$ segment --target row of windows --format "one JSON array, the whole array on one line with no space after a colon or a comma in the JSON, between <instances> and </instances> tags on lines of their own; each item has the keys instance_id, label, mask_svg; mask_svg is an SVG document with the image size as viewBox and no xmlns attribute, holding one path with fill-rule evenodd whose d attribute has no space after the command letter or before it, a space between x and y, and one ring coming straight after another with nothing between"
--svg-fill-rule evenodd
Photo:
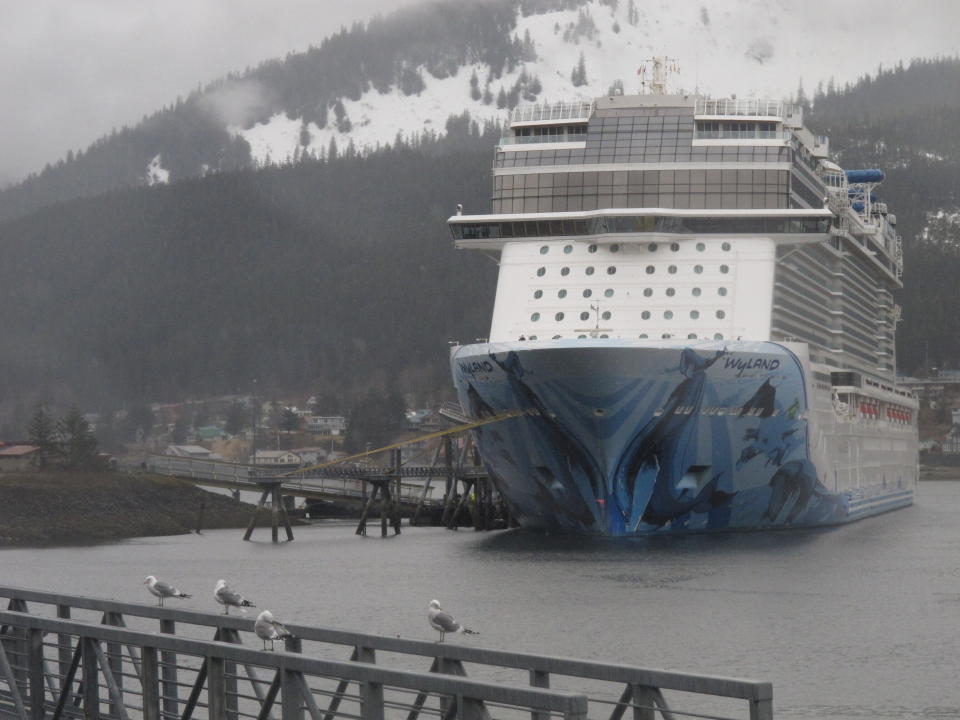
<instances>
[{"instance_id":1,"label":"row of windows","mask_svg":"<svg viewBox=\"0 0 960 720\"><path fill-rule=\"evenodd\" d=\"M698 333L687 333L687 339L708 339L708 335L698 336ZM538 335L530 335L529 338L521 335L518 339L522 341L526 340L535 341L538 339ZM676 336L672 333L663 333L660 339L670 339ZM721 333L715 333L712 339L719 340L723 340L725 336ZM638 335L638 339L649 339L648 334L642 333ZM575 339L586 339L589 337L585 334L578 334ZM610 337L608 334L601 334L596 337L605 339ZM563 335L557 334L552 336L552 339L562 339Z\"/></svg>"},{"instance_id":2,"label":"row of windows","mask_svg":"<svg viewBox=\"0 0 960 720\"><path fill-rule=\"evenodd\" d=\"M494 168L526 167L630 162L635 163L676 162L706 163L715 162L792 162L793 150L787 146L706 146L666 147L660 142L656 145L635 148L603 149L595 146L586 148L533 150L521 152L496 151L494 162Z\"/></svg>"},{"instance_id":3,"label":"row of windows","mask_svg":"<svg viewBox=\"0 0 960 720\"><path fill-rule=\"evenodd\" d=\"M671 310L665 310L662 314L663 319L668 320L674 319L674 312ZM555 313L554 320L558 322L563 321L567 315L561 311ZM531 322L539 322L542 316L540 312L533 312L530 317ZM700 319L700 311L696 310L690 310L689 315L690 319ZM727 313L723 310L715 310L715 317L718 319L724 319ZM651 311L641 311L641 319L648 320L652 317ZM610 320L612 317L612 311L604 311L601 316L603 320ZM579 320L589 320L591 314L585 311L580 313Z\"/></svg>"},{"instance_id":4,"label":"row of windows","mask_svg":"<svg viewBox=\"0 0 960 720\"><path fill-rule=\"evenodd\" d=\"M653 265L645 265L644 272L648 275L654 275L657 271L657 266ZM565 277L571 274L571 269L568 265L560 267L560 275ZM666 267L667 274L677 274L679 266L671 264ZM536 274L539 278L546 275L548 270L544 265L537 269ZM696 274L702 274L704 271L704 266L700 264L695 264L692 271ZM725 274L729 273L730 268L727 264L723 264L718 267L720 273ZM593 275L595 271L595 266L588 266L583 270L587 276ZM605 271L609 275L615 275L617 271L617 266L608 266Z\"/></svg>"},{"instance_id":5,"label":"row of windows","mask_svg":"<svg viewBox=\"0 0 960 720\"><path fill-rule=\"evenodd\" d=\"M731 186L741 184L763 185L781 189L786 188L789 171L772 169L692 169L688 170L647 170L547 172L543 173L534 172L522 174L496 175L494 179L494 190L511 189L533 189L574 186L604 186L689 185L693 186L719 184Z\"/></svg>"},{"instance_id":6,"label":"row of windows","mask_svg":"<svg viewBox=\"0 0 960 720\"><path fill-rule=\"evenodd\" d=\"M676 295L676 288L669 287L664 290L665 297L673 297ZM703 290L699 287L694 287L690 289L690 294L695 297L700 297ZM557 290L557 297L561 299L566 298L568 294L568 289L562 288ZM609 298L615 296L615 290L611 288L606 288L603 293L604 297ZM643 288L643 297L652 297L654 294L654 288ZM728 289L722 286L717 288L717 294L722 297L728 295ZM536 289L533 294L533 299L541 299L544 295L543 289ZM589 298L593 296L593 289L587 288L582 291L583 298Z\"/></svg>"},{"instance_id":7,"label":"row of windows","mask_svg":"<svg viewBox=\"0 0 960 720\"><path fill-rule=\"evenodd\" d=\"M656 252L661 245L657 243L647 243L646 250L651 253ZM615 253L619 252L621 248L620 244L614 243L606 247L610 253ZM702 242L696 242L695 249L699 252L704 252L706 249L706 243ZM733 248L730 242L722 242L720 246L724 252L728 252ZM570 244L563 246L563 254L572 254L574 250L574 246ZM539 250L540 255L547 255L550 249L550 245L542 245ZM669 249L673 252L678 252L680 249L680 243L669 243ZM596 253L598 249L598 244L591 244L587 246L588 253ZM565 223L571 221L547 221L553 223L559 223L559 227L562 229ZM663 244L665 248L667 244Z\"/></svg>"},{"instance_id":8,"label":"row of windows","mask_svg":"<svg viewBox=\"0 0 960 720\"><path fill-rule=\"evenodd\" d=\"M648 208L699 209L785 209L790 206L788 195L781 193L752 194L748 193L711 193L685 194L663 193L665 194L608 195L604 194L567 197L563 196L494 200L492 206L493 214L548 212L576 212L603 209Z\"/></svg>"}]
</instances>

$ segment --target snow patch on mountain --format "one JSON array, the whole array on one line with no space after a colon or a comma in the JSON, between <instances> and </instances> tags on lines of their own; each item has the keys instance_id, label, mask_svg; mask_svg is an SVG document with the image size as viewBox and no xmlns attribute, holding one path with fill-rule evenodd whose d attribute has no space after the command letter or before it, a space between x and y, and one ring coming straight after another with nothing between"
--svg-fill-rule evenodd
<instances>
[{"instance_id":1,"label":"snow patch on mountain","mask_svg":"<svg viewBox=\"0 0 960 720\"><path fill-rule=\"evenodd\" d=\"M159 184L169 184L170 171L162 167L161 160L161 154L156 154L148 164L145 176L145 181L147 185L151 186Z\"/></svg>"}]
</instances>

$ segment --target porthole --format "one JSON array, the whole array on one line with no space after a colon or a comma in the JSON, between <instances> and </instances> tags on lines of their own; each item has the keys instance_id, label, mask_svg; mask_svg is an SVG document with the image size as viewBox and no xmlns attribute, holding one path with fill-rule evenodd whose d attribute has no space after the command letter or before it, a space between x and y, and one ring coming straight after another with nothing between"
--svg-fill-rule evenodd
<instances>
[{"instance_id":1,"label":"porthole","mask_svg":"<svg viewBox=\"0 0 960 720\"><path fill-rule=\"evenodd\" d=\"M610 245L610 251L611 253L615 253L619 252L620 248L620 244L614 244Z\"/></svg>"},{"instance_id":2,"label":"porthole","mask_svg":"<svg viewBox=\"0 0 960 720\"><path fill-rule=\"evenodd\" d=\"M727 265L721 265L720 268L720 272L724 274L728 273L729 271L729 266Z\"/></svg>"},{"instance_id":3,"label":"porthole","mask_svg":"<svg viewBox=\"0 0 960 720\"><path fill-rule=\"evenodd\" d=\"M694 272L700 275L703 271L703 266L701 265L695 265L694 268Z\"/></svg>"},{"instance_id":4,"label":"porthole","mask_svg":"<svg viewBox=\"0 0 960 720\"><path fill-rule=\"evenodd\" d=\"M590 289L585 289L582 294L584 298L588 298L592 296L592 290Z\"/></svg>"},{"instance_id":5,"label":"porthole","mask_svg":"<svg viewBox=\"0 0 960 720\"><path fill-rule=\"evenodd\" d=\"M607 274L612 275L616 273L616 267L614 266L608 266L607 270Z\"/></svg>"},{"instance_id":6,"label":"porthole","mask_svg":"<svg viewBox=\"0 0 960 720\"><path fill-rule=\"evenodd\" d=\"M536 335L532 335L528 337L530 341L534 341L537 340L537 336Z\"/></svg>"},{"instance_id":7,"label":"porthole","mask_svg":"<svg viewBox=\"0 0 960 720\"><path fill-rule=\"evenodd\" d=\"M549 250L549 246L543 245L545 246L541 246L540 250L540 254L543 255L547 254Z\"/></svg>"},{"instance_id":8,"label":"porthole","mask_svg":"<svg viewBox=\"0 0 960 720\"><path fill-rule=\"evenodd\" d=\"M537 269L536 274L541 277L545 275L546 270L545 267L541 267Z\"/></svg>"},{"instance_id":9,"label":"porthole","mask_svg":"<svg viewBox=\"0 0 960 720\"><path fill-rule=\"evenodd\" d=\"M568 254L572 253L573 248L572 245L565 245L563 249L564 254Z\"/></svg>"},{"instance_id":10,"label":"porthole","mask_svg":"<svg viewBox=\"0 0 960 720\"><path fill-rule=\"evenodd\" d=\"M586 275L593 275L596 269L592 266L588 266L585 270Z\"/></svg>"},{"instance_id":11,"label":"porthole","mask_svg":"<svg viewBox=\"0 0 960 720\"><path fill-rule=\"evenodd\" d=\"M648 251L651 252L656 252L658 247L656 243L650 243L648 246Z\"/></svg>"},{"instance_id":12,"label":"porthole","mask_svg":"<svg viewBox=\"0 0 960 720\"><path fill-rule=\"evenodd\" d=\"M569 267L562 267L560 272L561 276L565 276L569 275L570 271Z\"/></svg>"},{"instance_id":13,"label":"porthole","mask_svg":"<svg viewBox=\"0 0 960 720\"><path fill-rule=\"evenodd\" d=\"M700 242L696 244L696 250L700 252L706 251L705 250L705 244L701 242Z\"/></svg>"},{"instance_id":14,"label":"porthole","mask_svg":"<svg viewBox=\"0 0 960 720\"><path fill-rule=\"evenodd\" d=\"M668 319L668 320L673 318L673 312L670 310L665 310L663 314L664 319Z\"/></svg>"},{"instance_id":15,"label":"porthole","mask_svg":"<svg viewBox=\"0 0 960 720\"><path fill-rule=\"evenodd\" d=\"M671 274L676 274L677 270L677 266L673 265L669 265L671 266L668 266L668 273Z\"/></svg>"},{"instance_id":16,"label":"porthole","mask_svg":"<svg viewBox=\"0 0 960 720\"><path fill-rule=\"evenodd\" d=\"M543 291L541 290L536 290L534 293L534 298L536 299L540 299L543 295Z\"/></svg>"},{"instance_id":17,"label":"porthole","mask_svg":"<svg viewBox=\"0 0 960 720\"><path fill-rule=\"evenodd\" d=\"M722 310L717 310L716 313L716 318L721 319L725 318L725 312Z\"/></svg>"},{"instance_id":18,"label":"porthole","mask_svg":"<svg viewBox=\"0 0 960 720\"><path fill-rule=\"evenodd\" d=\"M667 339L671 338L671 334L669 333L663 333L661 336L662 339Z\"/></svg>"},{"instance_id":19,"label":"porthole","mask_svg":"<svg viewBox=\"0 0 960 720\"><path fill-rule=\"evenodd\" d=\"M589 313L585 311L580 313L580 320L585 321L589 319Z\"/></svg>"},{"instance_id":20,"label":"porthole","mask_svg":"<svg viewBox=\"0 0 960 720\"><path fill-rule=\"evenodd\" d=\"M606 289L604 292L604 296L607 297L611 297L615 294L613 289Z\"/></svg>"},{"instance_id":21,"label":"porthole","mask_svg":"<svg viewBox=\"0 0 960 720\"><path fill-rule=\"evenodd\" d=\"M562 336L558 334L552 337L552 339L561 339Z\"/></svg>"},{"instance_id":22,"label":"porthole","mask_svg":"<svg viewBox=\"0 0 960 720\"><path fill-rule=\"evenodd\" d=\"M678 252L680 248L680 247L679 243L671 243L670 248L670 250L674 252Z\"/></svg>"},{"instance_id":23,"label":"porthole","mask_svg":"<svg viewBox=\"0 0 960 720\"><path fill-rule=\"evenodd\" d=\"M535 321L533 322L539 321L540 317L540 313L536 312L531 315L531 321Z\"/></svg>"},{"instance_id":24,"label":"porthole","mask_svg":"<svg viewBox=\"0 0 960 720\"><path fill-rule=\"evenodd\" d=\"M692 295L697 297L701 295L701 289L698 287L694 287L691 291Z\"/></svg>"},{"instance_id":25,"label":"porthole","mask_svg":"<svg viewBox=\"0 0 960 720\"><path fill-rule=\"evenodd\" d=\"M555 314L555 320L558 321L562 321L564 318L564 314L563 312L559 312Z\"/></svg>"},{"instance_id":26,"label":"porthole","mask_svg":"<svg viewBox=\"0 0 960 720\"><path fill-rule=\"evenodd\" d=\"M643 291L643 295L646 297L651 297L653 294L653 290L650 288L645 288Z\"/></svg>"},{"instance_id":27,"label":"porthole","mask_svg":"<svg viewBox=\"0 0 960 720\"><path fill-rule=\"evenodd\" d=\"M714 335L714 339L718 340L722 340L723 338L723 334L721 333L717 333Z\"/></svg>"},{"instance_id":28,"label":"porthole","mask_svg":"<svg viewBox=\"0 0 960 720\"><path fill-rule=\"evenodd\" d=\"M697 337L698 336L694 333L689 333L687 337L689 339L696 339Z\"/></svg>"},{"instance_id":29,"label":"porthole","mask_svg":"<svg viewBox=\"0 0 960 720\"><path fill-rule=\"evenodd\" d=\"M646 320L650 318L650 312L648 311L642 311L641 316L642 319Z\"/></svg>"},{"instance_id":30,"label":"porthole","mask_svg":"<svg viewBox=\"0 0 960 720\"><path fill-rule=\"evenodd\" d=\"M727 288L723 287L719 287L721 288L718 288L718 294L721 296L726 296L727 294Z\"/></svg>"},{"instance_id":31,"label":"porthole","mask_svg":"<svg viewBox=\"0 0 960 720\"><path fill-rule=\"evenodd\" d=\"M722 250L725 251L730 251L731 249L731 244L728 242L723 242L721 246Z\"/></svg>"},{"instance_id":32,"label":"porthole","mask_svg":"<svg viewBox=\"0 0 960 720\"><path fill-rule=\"evenodd\" d=\"M565 289L560 289L557 294L559 299L560 298L565 298L567 294L567 290Z\"/></svg>"},{"instance_id":33,"label":"porthole","mask_svg":"<svg viewBox=\"0 0 960 720\"><path fill-rule=\"evenodd\" d=\"M695 310L691 310L690 313L690 318L693 319L698 319L700 315L699 311Z\"/></svg>"},{"instance_id":34,"label":"porthole","mask_svg":"<svg viewBox=\"0 0 960 720\"><path fill-rule=\"evenodd\" d=\"M647 274L654 274L655 272L655 266L651 265L647 265L649 266L646 266L645 271Z\"/></svg>"},{"instance_id":35,"label":"porthole","mask_svg":"<svg viewBox=\"0 0 960 720\"><path fill-rule=\"evenodd\" d=\"M665 292L666 296L671 297L675 296L675 292L676 292L674 288L667 288Z\"/></svg>"},{"instance_id":36,"label":"porthole","mask_svg":"<svg viewBox=\"0 0 960 720\"><path fill-rule=\"evenodd\" d=\"M611 319L612 315L613 314L609 311L604 311L602 314L602 318L603 320L607 320Z\"/></svg>"},{"instance_id":37,"label":"porthole","mask_svg":"<svg viewBox=\"0 0 960 720\"><path fill-rule=\"evenodd\" d=\"M593 253L597 252L597 246L596 244L592 244L588 246L588 251L589 253Z\"/></svg>"},{"instance_id":38,"label":"porthole","mask_svg":"<svg viewBox=\"0 0 960 720\"><path fill-rule=\"evenodd\" d=\"M604 339L609 338L609 335L607 334L601 334L600 337Z\"/></svg>"},{"instance_id":39,"label":"porthole","mask_svg":"<svg viewBox=\"0 0 960 720\"><path fill-rule=\"evenodd\" d=\"M578 335L578 339L586 339L587 336L584 334L580 334L582 335Z\"/></svg>"},{"instance_id":40,"label":"porthole","mask_svg":"<svg viewBox=\"0 0 960 720\"><path fill-rule=\"evenodd\" d=\"M647 339L648 337L649 336L645 333L643 333L638 336L640 340L641 339Z\"/></svg>"}]
</instances>

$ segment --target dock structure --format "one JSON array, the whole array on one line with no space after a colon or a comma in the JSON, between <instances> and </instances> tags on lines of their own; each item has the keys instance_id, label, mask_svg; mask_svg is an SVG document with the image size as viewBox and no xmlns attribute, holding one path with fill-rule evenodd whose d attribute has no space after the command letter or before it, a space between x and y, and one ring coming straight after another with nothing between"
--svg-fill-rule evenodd
<instances>
[{"instance_id":1,"label":"dock structure","mask_svg":"<svg viewBox=\"0 0 960 720\"><path fill-rule=\"evenodd\" d=\"M239 720L243 718L299 720L485 720L623 720L629 712L634 720L677 720L681 717L710 717L716 720L772 720L772 685L766 682L686 673L360 633L338 629L286 624L293 634L282 651L263 651L253 632L253 619L1 586L0 597L8 599L8 609L0 612L0 718L36 719L52 717ZM340 647L349 660L330 660L331 651Z\"/></svg>"}]
</instances>

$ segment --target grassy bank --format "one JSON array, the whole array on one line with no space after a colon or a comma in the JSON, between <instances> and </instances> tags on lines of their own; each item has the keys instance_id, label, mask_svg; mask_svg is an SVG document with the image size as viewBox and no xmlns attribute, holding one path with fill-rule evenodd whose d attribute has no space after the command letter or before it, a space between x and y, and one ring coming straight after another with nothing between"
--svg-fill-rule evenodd
<instances>
[{"instance_id":1,"label":"grassy bank","mask_svg":"<svg viewBox=\"0 0 960 720\"><path fill-rule=\"evenodd\" d=\"M204 529L246 526L253 512L253 505L235 501L231 497L202 490L187 482L175 479L111 473L6 473L0 474L0 546L100 542L130 537L181 534L195 530L202 504Z\"/></svg>"}]
</instances>

